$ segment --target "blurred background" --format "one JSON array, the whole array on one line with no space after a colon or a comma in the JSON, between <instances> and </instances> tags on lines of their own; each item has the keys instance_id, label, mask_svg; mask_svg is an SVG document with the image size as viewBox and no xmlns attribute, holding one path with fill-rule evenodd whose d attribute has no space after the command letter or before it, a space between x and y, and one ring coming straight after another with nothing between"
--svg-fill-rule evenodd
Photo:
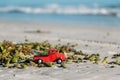
<instances>
[{"instance_id":1,"label":"blurred background","mask_svg":"<svg viewBox=\"0 0 120 80\"><path fill-rule=\"evenodd\" d=\"M120 0L0 0L0 21L10 20L11 21L25 21L40 22L55 23L59 24L82 25L100 26L115 27L120 27Z\"/></svg>"}]
</instances>

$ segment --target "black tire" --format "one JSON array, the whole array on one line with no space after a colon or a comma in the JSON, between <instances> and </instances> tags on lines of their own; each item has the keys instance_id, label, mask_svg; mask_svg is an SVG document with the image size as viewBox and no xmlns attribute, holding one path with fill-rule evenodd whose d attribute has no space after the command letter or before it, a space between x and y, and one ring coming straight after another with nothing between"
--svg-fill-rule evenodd
<instances>
[{"instance_id":1,"label":"black tire","mask_svg":"<svg viewBox=\"0 0 120 80\"><path fill-rule=\"evenodd\" d=\"M59 58L56 62L58 63L56 64L61 64L62 62L61 58L60 60Z\"/></svg>"},{"instance_id":2,"label":"black tire","mask_svg":"<svg viewBox=\"0 0 120 80\"><path fill-rule=\"evenodd\" d=\"M36 62L39 64L43 63L44 62L40 59Z\"/></svg>"}]
</instances>

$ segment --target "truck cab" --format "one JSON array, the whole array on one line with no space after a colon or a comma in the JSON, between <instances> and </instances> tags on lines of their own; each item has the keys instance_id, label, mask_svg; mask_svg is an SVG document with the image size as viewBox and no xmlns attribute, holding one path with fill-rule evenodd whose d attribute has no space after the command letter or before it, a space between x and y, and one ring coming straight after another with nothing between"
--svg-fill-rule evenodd
<instances>
[{"instance_id":1,"label":"truck cab","mask_svg":"<svg viewBox=\"0 0 120 80\"><path fill-rule=\"evenodd\" d=\"M58 53L56 49L54 48L50 48L48 51L48 55L35 55L34 57L34 61L38 63L47 62L57 62L59 64L63 62L64 60L65 62L65 54L61 53Z\"/></svg>"}]
</instances>

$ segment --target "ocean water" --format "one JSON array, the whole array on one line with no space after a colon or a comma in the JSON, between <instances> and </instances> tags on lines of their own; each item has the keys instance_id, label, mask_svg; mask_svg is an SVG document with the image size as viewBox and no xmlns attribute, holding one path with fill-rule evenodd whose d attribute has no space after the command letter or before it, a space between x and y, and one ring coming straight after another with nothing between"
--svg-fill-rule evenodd
<instances>
[{"instance_id":1,"label":"ocean water","mask_svg":"<svg viewBox=\"0 0 120 80\"><path fill-rule=\"evenodd\" d=\"M106 26L116 27L120 27L120 0L0 0L0 20L10 20L15 21L13 20L22 21L38 21L52 23L64 24L68 24L87 25Z\"/></svg>"}]
</instances>

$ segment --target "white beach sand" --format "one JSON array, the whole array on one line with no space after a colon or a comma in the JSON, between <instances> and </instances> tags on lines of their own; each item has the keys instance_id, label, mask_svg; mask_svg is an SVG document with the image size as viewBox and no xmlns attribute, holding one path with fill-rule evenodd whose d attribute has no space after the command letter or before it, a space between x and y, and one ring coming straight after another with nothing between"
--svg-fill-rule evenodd
<instances>
[{"instance_id":1,"label":"white beach sand","mask_svg":"<svg viewBox=\"0 0 120 80\"><path fill-rule=\"evenodd\" d=\"M40 23L20 22L0 21L0 41L7 40L15 42L24 42L24 41L26 37L29 41L35 41L40 42L46 40L54 44L59 43L65 44L69 42L72 43L76 43L78 44L78 48L77 46L76 49L81 50L86 53L91 53L89 54L96 53L100 53L103 57L106 56L110 56L116 53L120 53L120 38L119 36L120 32L120 28L106 27L101 27L103 26L97 27L93 26L95 27L87 26L86 27L75 25L67 25L59 24ZM29 67L26 69L12 69L4 68L0 67L0 80L45 80L119 80L120 76L120 67L118 66L115 67L117 68L109 68L109 65L98 64L98 65L90 63L82 63L76 64L78 63L74 63L70 64L67 64L67 68L65 69L54 66L51 68L45 68ZM44 33L36 33L36 30L42 30L46 32Z\"/></svg>"}]
</instances>

